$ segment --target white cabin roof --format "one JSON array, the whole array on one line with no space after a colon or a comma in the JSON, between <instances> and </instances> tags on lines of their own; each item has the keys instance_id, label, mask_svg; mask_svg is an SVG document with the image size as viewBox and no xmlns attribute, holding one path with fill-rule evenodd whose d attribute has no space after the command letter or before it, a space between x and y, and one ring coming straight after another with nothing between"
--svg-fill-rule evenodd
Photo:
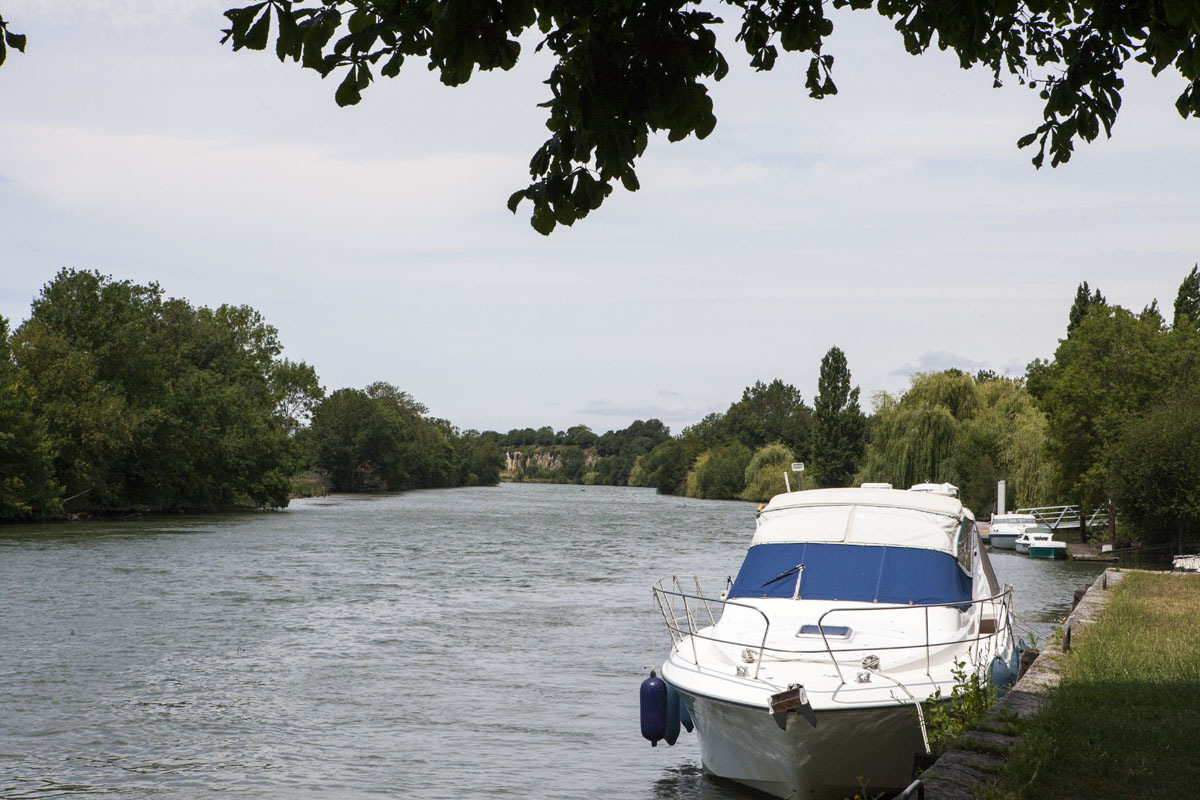
<instances>
[{"instance_id":1,"label":"white cabin roof","mask_svg":"<svg viewBox=\"0 0 1200 800\"><path fill-rule=\"evenodd\" d=\"M974 520L958 499L935 493L903 490L867 488L847 488L800 491L777 495L765 506L759 517L753 544L793 542L827 542L914 547L954 552L957 532L965 519Z\"/></svg>"}]
</instances>

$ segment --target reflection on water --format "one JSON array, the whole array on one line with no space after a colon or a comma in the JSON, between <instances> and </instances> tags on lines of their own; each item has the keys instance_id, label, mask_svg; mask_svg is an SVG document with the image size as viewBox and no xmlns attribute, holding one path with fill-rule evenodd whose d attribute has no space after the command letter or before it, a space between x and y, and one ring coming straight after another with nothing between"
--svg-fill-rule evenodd
<instances>
[{"instance_id":1,"label":"reflection on water","mask_svg":"<svg viewBox=\"0 0 1200 800\"><path fill-rule=\"evenodd\" d=\"M1075 589L1090 585L1108 564L1103 563L1065 560L1034 559L1013 550L991 549L989 555L998 579L1014 586L1018 628L1034 630L1039 641L1045 640L1053 630L1071 611Z\"/></svg>"},{"instance_id":2,"label":"reflection on water","mask_svg":"<svg viewBox=\"0 0 1200 800\"><path fill-rule=\"evenodd\" d=\"M0 798L36 798L108 793L126 797L194 797L233 793L239 797L586 798L726 799L758 796L702 774L695 735L684 735L676 746L651 748L639 736L637 693L646 666L661 661L670 643L648 587L664 575L735 574L753 530L753 505L656 496L652 491L604 487L506 485L368 497L335 497L297 503L286 512L0 528ZM999 579L1016 585L1018 613L1044 637L1069 609L1074 588L1091 580L1102 566L1036 561L1004 551L993 556Z\"/></svg>"}]
</instances>

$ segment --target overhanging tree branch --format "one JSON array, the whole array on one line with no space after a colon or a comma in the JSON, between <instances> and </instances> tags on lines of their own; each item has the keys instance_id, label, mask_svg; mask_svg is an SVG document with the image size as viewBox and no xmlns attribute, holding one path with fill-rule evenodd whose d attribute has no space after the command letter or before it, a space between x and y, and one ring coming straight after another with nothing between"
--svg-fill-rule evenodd
<instances>
[{"instance_id":1,"label":"overhanging tree branch","mask_svg":"<svg viewBox=\"0 0 1200 800\"><path fill-rule=\"evenodd\" d=\"M407 60L418 58L448 86L465 84L477 70L511 69L521 56L521 36L536 27L542 37L536 47L557 59L546 82L551 94L544 104L550 136L530 160L531 184L509 196L508 207L515 212L525 199L532 203L531 225L544 235L599 208L618 182L631 192L640 188L634 165L646 150L651 133L666 132L669 141L708 137L717 123L706 80L720 81L729 70L713 31L723 20L697 0L265 0L224 12L229 24L223 39L235 49L266 50L274 35L275 55L327 76L340 75L334 96L338 106L355 105L377 76L396 77ZM957 53L961 67L983 66L998 87L1008 75L1038 92L1044 103L1042 124L1016 142L1020 148L1039 143L1031 163L1040 168L1049 150L1052 167L1070 160L1075 142L1110 136L1121 106L1122 70L1131 58L1150 65L1155 76L1173 66L1188 82L1175 104L1183 118L1200 116L1200 2L1185 0L830 0L828 9L872 10L891 20L910 54L922 54L932 46ZM833 77L834 57L823 48L834 27L823 0L719 0L741 16L737 38L756 71L772 70L781 50L809 54L804 86L815 100L838 93ZM9 33L1 18L0 64L7 46L23 51L26 37Z\"/></svg>"}]
</instances>

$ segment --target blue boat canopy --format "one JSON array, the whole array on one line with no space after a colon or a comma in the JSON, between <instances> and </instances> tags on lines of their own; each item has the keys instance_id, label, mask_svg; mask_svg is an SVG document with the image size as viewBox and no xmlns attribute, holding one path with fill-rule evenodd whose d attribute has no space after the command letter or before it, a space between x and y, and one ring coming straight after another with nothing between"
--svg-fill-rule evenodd
<instances>
[{"instance_id":1,"label":"blue boat canopy","mask_svg":"<svg viewBox=\"0 0 1200 800\"><path fill-rule=\"evenodd\" d=\"M728 598L792 598L795 592L798 566L803 565L799 596L804 599L905 604L930 604L970 602L972 581L951 553L908 547L804 542L756 544L751 547L728 594Z\"/></svg>"}]
</instances>

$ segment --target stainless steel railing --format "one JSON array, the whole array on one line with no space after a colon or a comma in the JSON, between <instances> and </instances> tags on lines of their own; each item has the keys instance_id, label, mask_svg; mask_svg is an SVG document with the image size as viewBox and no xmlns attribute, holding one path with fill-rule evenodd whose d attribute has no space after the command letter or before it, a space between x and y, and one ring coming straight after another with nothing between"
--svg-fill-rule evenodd
<instances>
[{"instance_id":1,"label":"stainless steel railing","mask_svg":"<svg viewBox=\"0 0 1200 800\"><path fill-rule=\"evenodd\" d=\"M982 656L985 641L992 655L998 654L1004 645L1012 640L1012 586L1007 586L1000 592L988 598L932 604L855 606L830 608L822 613L816 624L823 646L819 648L784 648L767 645L771 624L770 618L762 609L752 603L725 599L732 581L724 577L725 587L719 598L708 596L704 591L702 581L714 579L693 575L694 594L685 590L679 575L660 580L653 588L654 595L676 648L690 642L693 663L700 665L699 640L745 648L754 654L754 678L758 677L765 652L783 661L790 657L824 654L836 669L842 683L846 683L837 654L847 652L863 652L864 646L833 647L830 642L825 619L832 614L920 612L924 615L925 638L919 643L871 646L870 651L909 650L924 649L926 673L930 680L932 649L972 642L977 656ZM976 621L973 635L939 642L931 641L929 611L937 608L975 609ZM751 610L761 617L763 632L752 641L725 639L712 634L720 615L713 612L714 605L722 612L728 607ZM707 625L696 624L702 610L709 620ZM983 632L985 618L994 622L991 632Z\"/></svg>"}]
</instances>

